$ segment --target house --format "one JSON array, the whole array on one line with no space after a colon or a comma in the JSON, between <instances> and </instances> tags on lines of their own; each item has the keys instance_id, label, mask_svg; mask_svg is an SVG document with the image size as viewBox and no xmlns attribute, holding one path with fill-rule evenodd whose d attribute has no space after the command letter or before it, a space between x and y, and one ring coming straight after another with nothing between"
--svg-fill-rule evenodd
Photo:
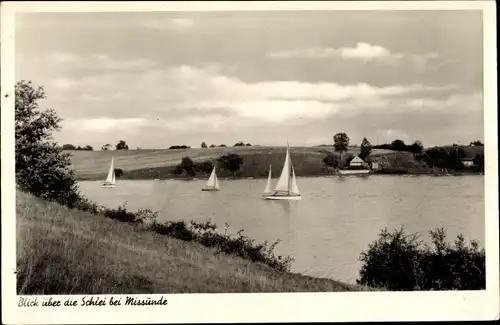
<instances>
[{"instance_id":1,"label":"house","mask_svg":"<svg viewBox=\"0 0 500 325\"><path fill-rule=\"evenodd\" d=\"M472 158L462 158L461 160L464 166L468 168L469 167L475 166L474 165L474 159Z\"/></svg>"},{"instance_id":2,"label":"house","mask_svg":"<svg viewBox=\"0 0 500 325\"><path fill-rule=\"evenodd\" d=\"M363 166L364 162L362 159L357 156L355 156L350 162L350 164L349 162L350 167L359 167Z\"/></svg>"},{"instance_id":3,"label":"house","mask_svg":"<svg viewBox=\"0 0 500 325\"><path fill-rule=\"evenodd\" d=\"M371 164L371 168L374 170L378 170L380 167L378 162L372 162Z\"/></svg>"}]
</instances>

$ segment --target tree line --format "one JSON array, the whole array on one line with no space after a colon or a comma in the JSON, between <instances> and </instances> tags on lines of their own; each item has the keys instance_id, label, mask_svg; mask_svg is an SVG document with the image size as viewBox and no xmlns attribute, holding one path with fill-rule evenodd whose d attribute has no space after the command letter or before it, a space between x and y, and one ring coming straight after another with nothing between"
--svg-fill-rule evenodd
<instances>
[{"instance_id":1,"label":"tree line","mask_svg":"<svg viewBox=\"0 0 500 325\"><path fill-rule=\"evenodd\" d=\"M63 144L62 147L63 150L76 150L89 151L93 151L93 147L89 145L84 146L84 147L72 145L73 144Z\"/></svg>"},{"instance_id":2,"label":"tree line","mask_svg":"<svg viewBox=\"0 0 500 325\"><path fill-rule=\"evenodd\" d=\"M62 149L65 150L76 150L93 151L93 147L89 145L83 147L70 144L63 144ZM129 148L125 140L120 140L115 146L115 150L128 150ZM206 142L202 142L200 148L206 148L211 147L209 148L222 147L227 147L227 145L223 144L218 145L212 144L209 146L207 146ZM188 149L192 147L185 145L172 145L167 149ZM251 146L251 143L244 143L242 140L233 145L234 147L245 146ZM110 150L114 147L109 143L102 146L100 150L104 151ZM136 148L139 150L141 148Z\"/></svg>"}]
</instances>

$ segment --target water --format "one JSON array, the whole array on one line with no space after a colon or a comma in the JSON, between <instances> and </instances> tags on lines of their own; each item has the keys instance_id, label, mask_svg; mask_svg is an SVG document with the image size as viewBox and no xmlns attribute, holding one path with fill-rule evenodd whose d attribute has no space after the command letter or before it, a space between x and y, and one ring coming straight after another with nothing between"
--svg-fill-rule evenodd
<instances>
[{"instance_id":1,"label":"water","mask_svg":"<svg viewBox=\"0 0 500 325\"><path fill-rule=\"evenodd\" d=\"M266 184L266 179L250 180L220 180L221 192L201 192L205 180L185 181L119 181L115 189L101 188L101 181L80 182L81 192L95 202L110 207L116 207L126 202L128 209L148 208L159 212L159 220L193 220L204 221L211 218L222 230L226 222L230 225L229 232L234 233L243 228L245 234L259 241L282 239L276 248L276 253L293 256L295 260L292 267L292 271L314 276L331 278L351 283L355 282L360 267L359 256L377 236L382 228L397 229L403 226L409 231L421 233L423 239L428 239L428 230L444 226L451 241L460 232L468 239L480 240L480 246L484 247L485 226L484 215L484 176L439 177L421 176L417 177L372 175L367 177L298 178L297 182L302 195L302 201L270 201L259 198Z\"/></svg>"}]
</instances>

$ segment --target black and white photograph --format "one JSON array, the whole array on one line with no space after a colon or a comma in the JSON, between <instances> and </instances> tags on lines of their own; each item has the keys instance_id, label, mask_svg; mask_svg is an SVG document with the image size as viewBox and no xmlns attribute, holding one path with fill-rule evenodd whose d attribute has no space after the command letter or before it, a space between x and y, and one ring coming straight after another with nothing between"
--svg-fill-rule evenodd
<instances>
[{"instance_id":1,"label":"black and white photograph","mask_svg":"<svg viewBox=\"0 0 500 325\"><path fill-rule=\"evenodd\" d=\"M485 25L486 7L490 18L495 16L491 1L468 1L459 9L431 6L408 10L402 1L398 9L367 9L353 1L348 6L321 10L298 3L293 11L270 3L252 9L251 4L217 3L203 11L182 2L150 4L149 9L112 10L97 2L78 10L62 2L66 9L18 10L6 21L2 15L2 238L8 231L13 240L1 244L12 256L8 269L2 268L2 287L8 274L15 308L31 314L44 300L44 313L58 314L56 301L73 302L86 317L120 298L120 312L149 314L148 309L168 305L162 315L174 312L176 300L203 294L234 294L233 303L257 293L281 293L272 299L299 299L301 293L335 293L338 302L350 292L378 302L370 312L383 310L388 292L396 303L405 292L437 294L483 293L494 300L482 306L491 310L480 315L498 316L498 202L496 78L496 44L486 44L487 35L495 35L495 25ZM260 307L239 306L240 310L257 314ZM11 22L13 40L3 28ZM351 305L353 316L365 307Z\"/></svg>"}]
</instances>

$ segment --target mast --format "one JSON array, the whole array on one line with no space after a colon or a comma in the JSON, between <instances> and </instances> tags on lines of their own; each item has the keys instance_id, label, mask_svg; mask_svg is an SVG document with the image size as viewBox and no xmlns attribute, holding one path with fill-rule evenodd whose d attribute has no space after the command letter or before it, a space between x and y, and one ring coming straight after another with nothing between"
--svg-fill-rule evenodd
<instances>
[{"instance_id":1,"label":"mast","mask_svg":"<svg viewBox=\"0 0 500 325\"><path fill-rule=\"evenodd\" d=\"M293 167L291 165L291 161L289 153L289 145L287 140L287 153L286 157L288 160L288 165L287 163L288 171L287 169L288 183L288 195L289 193L290 195L292 186L291 181L291 171Z\"/></svg>"}]
</instances>

